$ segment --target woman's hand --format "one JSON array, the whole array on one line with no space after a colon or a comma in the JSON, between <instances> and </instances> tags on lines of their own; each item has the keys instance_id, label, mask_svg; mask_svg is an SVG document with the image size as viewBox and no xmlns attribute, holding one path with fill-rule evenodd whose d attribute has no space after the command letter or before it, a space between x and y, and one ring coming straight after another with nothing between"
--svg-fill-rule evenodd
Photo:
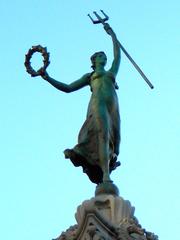
<instances>
[{"instance_id":1,"label":"woman's hand","mask_svg":"<svg viewBox=\"0 0 180 240\"><path fill-rule=\"evenodd\" d=\"M42 69L40 71L40 75L44 80L48 80L49 76L47 72Z\"/></svg>"},{"instance_id":2,"label":"woman's hand","mask_svg":"<svg viewBox=\"0 0 180 240\"><path fill-rule=\"evenodd\" d=\"M113 35L115 35L114 31L112 29L108 23L105 23L104 26L104 28L107 33L108 34L112 36Z\"/></svg>"}]
</instances>

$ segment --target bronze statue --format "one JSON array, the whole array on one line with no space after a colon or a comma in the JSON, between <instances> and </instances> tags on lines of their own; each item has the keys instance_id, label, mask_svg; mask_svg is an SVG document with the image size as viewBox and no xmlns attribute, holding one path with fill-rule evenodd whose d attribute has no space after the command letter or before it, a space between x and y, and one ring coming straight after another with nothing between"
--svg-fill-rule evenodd
<instances>
[{"instance_id":1,"label":"bronze statue","mask_svg":"<svg viewBox=\"0 0 180 240\"><path fill-rule=\"evenodd\" d=\"M75 166L82 166L84 171L89 177L92 182L99 183L103 181L110 181L110 171L116 168L118 164L116 160L119 153L120 133L120 121L118 104L118 100L116 92L117 85L115 79L118 72L120 61L120 50L116 36L111 27L106 23L104 27L105 31L112 37L114 52L114 59L111 67L107 72L104 68L107 62L107 58L104 52L97 52L91 56L93 72L85 74L78 80L70 84L66 84L55 80L48 75L47 72L42 72L41 76L47 81L59 90L68 93L72 92L89 85L91 88L92 93L88 108L86 120L80 131L78 139L78 144L72 149L66 149L64 152L66 158L70 158Z\"/></svg>"},{"instance_id":2,"label":"bronze statue","mask_svg":"<svg viewBox=\"0 0 180 240\"><path fill-rule=\"evenodd\" d=\"M117 39L116 35L108 23L106 23L108 16L101 10L102 14L106 17L102 18L95 12L94 13L98 20L94 21L88 14L93 23L102 23L107 34L111 36L113 45L114 58L110 69L106 71L105 67L107 60L106 54L103 51L97 52L91 56L92 67L93 71L82 76L79 80L75 81L70 84L66 84L62 82L57 81L49 76L46 70L49 63L49 54L46 49L39 45L31 48L26 56L25 66L32 77L41 75L40 76L56 88L61 91L68 93L78 90L86 86L90 86L92 93L88 107L86 119L79 133L78 140L78 144L72 149L66 149L64 152L66 158L70 158L72 162L75 166L82 166L83 170L89 177L91 181L98 184L111 182L110 177L111 170L117 169L115 168L121 164L116 160L119 154L120 136L120 119L117 94L116 95L116 90L118 87L115 79L118 72L121 58L120 49L122 50L133 64L150 87L153 88L153 86L146 77L141 70L126 51ZM41 52L44 59L44 66L37 71L34 71L31 67L30 60L34 52Z\"/></svg>"}]
</instances>

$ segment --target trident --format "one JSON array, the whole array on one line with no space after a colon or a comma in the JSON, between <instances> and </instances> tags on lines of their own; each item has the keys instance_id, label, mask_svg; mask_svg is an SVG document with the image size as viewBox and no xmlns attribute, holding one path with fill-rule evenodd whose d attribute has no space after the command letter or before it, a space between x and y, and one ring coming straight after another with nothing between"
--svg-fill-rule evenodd
<instances>
[{"instance_id":1,"label":"trident","mask_svg":"<svg viewBox=\"0 0 180 240\"><path fill-rule=\"evenodd\" d=\"M136 69L139 72L143 79L144 79L151 89L155 88L154 87L150 81L148 79L140 68L132 58L122 45L118 40L118 42L119 46L124 53ZM101 24L105 25L105 22L108 21L109 17L107 16L103 10L100 10L103 15L103 19L96 11L93 12L94 14L97 18L97 20L94 20L90 15L89 13L88 15L89 17L93 23L93 24L97 24L101 23Z\"/></svg>"}]
</instances>

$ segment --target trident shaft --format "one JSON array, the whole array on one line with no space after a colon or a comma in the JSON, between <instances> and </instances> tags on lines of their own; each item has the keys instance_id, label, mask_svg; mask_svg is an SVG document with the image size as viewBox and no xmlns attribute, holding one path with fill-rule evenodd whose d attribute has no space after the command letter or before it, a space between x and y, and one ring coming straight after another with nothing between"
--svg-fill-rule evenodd
<instances>
[{"instance_id":1,"label":"trident shaft","mask_svg":"<svg viewBox=\"0 0 180 240\"><path fill-rule=\"evenodd\" d=\"M124 53L136 69L139 72L143 79L144 79L151 89L155 88L154 87L147 77L146 76L141 69L136 63L125 49L122 44L118 41L119 46ZM98 20L94 20L90 15L89 13L88 15L89 17L93 23L94 24L98 24L100 23L104 25L107 24L104 22L108 21L109 17L107 16L103 10L100 10L103 15L103 17L102 17L95 11L93 12L97 19Z\"/></svg>"}]
</instances>

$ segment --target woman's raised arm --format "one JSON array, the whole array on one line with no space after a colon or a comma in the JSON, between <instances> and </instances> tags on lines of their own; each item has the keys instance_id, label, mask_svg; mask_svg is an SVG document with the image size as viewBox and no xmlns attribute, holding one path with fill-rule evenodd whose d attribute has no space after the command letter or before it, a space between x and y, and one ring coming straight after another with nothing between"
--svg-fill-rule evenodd
<instances>
[{"instance_id":1,"label":"woman's raised arm","mask_svg":"<svg viewBox=\"0 0 180 240\"><path fill-rule=\"evenodd\" d=\"M42 78L47 81L53 86L59 90L64 92L69 93L75 91L88 85L89 83L89 81L90 73L88 73L84 75L79 79L69 84L66 84L58 81L50 77L47 73L48 72L45 72L41 74Z\"/></svg>"},{"instance_id":2,"label":"woman's raised arm","mask_svg":"<svg viewBox=\"0 0 180 240\"><path fill-rule=\"evenodd\" d=\"M120 46L119 42L116 36L116 35L108 23L105 23L104 28L107 33L112 37L113 45L114 61L113 59L112 65L109 71L113 73L116 76L118 72L120 64L121 57Z\"/></svg>"}]
</instances>

